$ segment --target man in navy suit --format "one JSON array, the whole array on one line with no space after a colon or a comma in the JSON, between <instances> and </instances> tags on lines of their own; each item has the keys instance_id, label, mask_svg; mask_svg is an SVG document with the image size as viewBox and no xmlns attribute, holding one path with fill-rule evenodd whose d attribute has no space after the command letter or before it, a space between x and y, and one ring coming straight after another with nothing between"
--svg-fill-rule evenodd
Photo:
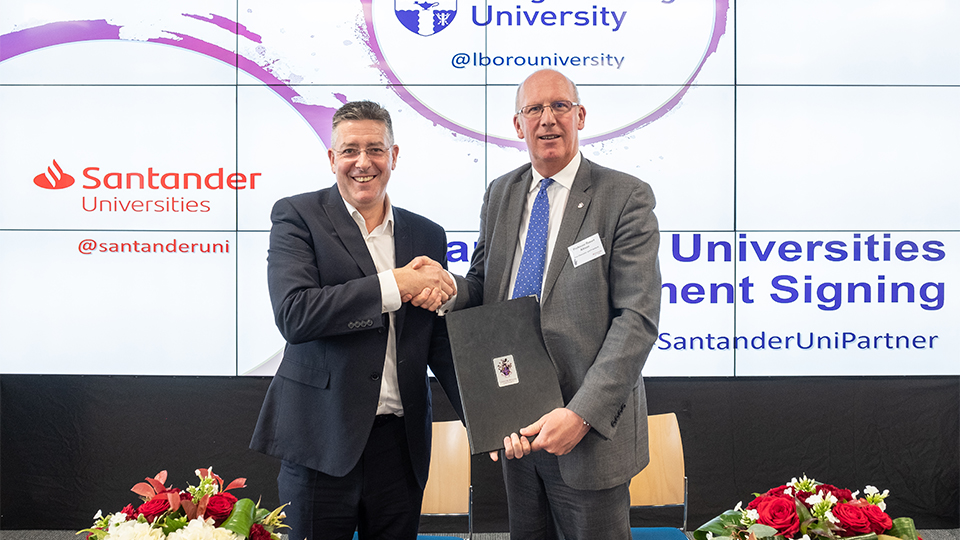
<instances>
[{"instance_id":1,"label":"man in navy suit","mask_svg":"<svg viewBox=\"0 0 960 540\"><path fill-rule=\"evenodd\" d=\"M461 409L445 325L433 310L456 291L445 268L447 240L440 225L390 204L386 189L399 152L388 111L373 102L346 103L333 117L333 134L328 156L338 184L332 187L279 200L273 208L268 261L269 290L276 322L287 343L282 361L266 395L250 448L282 459L278 483L281 502L291 502L285 510L292 540L350 539L356 529L361 539L414 539L417 534L422 495L429 468L432 412L427 365L431 367L458 413ZM421 309L401 302L417 294L426 299Z\"/></svg>"}]
</instances>

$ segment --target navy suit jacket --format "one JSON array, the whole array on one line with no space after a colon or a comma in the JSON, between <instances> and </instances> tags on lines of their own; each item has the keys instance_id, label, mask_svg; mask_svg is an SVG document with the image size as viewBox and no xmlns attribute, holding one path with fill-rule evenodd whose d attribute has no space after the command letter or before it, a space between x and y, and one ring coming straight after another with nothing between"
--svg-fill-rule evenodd
<instances>
[{"instance_id":1,"label":"navy suit jacket","mask_svg":"<svg viewBox=\"0 0 960 540\"><path fill-rule=\"evenodd\" d=\"M268 390L252 440L250 448L335 476L344 476L356 465L367 442L377 411L389 326L388 314L381 314L381 293L377 271L357 225L347 211L336 185L331 188L278 200L273 209L268 260L268 283L276 324L287 343L280 366ZM445 324L435 313L405 303L396 313L397 371L410 455L419 485L425 484L429 467L432 413L427 365L431 367L458 413L462 413ZM426 255L446 266L446 236L439 224L394 206L394 236L396 267L404 266L416 256Z\"/></svg>"}]
</instances>

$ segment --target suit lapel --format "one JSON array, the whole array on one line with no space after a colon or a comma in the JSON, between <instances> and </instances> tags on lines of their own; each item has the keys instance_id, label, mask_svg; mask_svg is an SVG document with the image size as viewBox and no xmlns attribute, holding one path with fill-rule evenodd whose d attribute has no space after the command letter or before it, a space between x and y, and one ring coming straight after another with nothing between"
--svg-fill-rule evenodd
<instances>
[{"instance_id":1,"label":"suit lapel","mask_svg":"<svg viewBox=\"0 0 960 540\"><path fill-rule=\"evenodd\" d=\"M488 269L502 268L502 272L498 275L487 275L486 279L495 278L494 287L487 290L496 291L496 297L492 301L499 301L508 299L510 294L509 287L511 272L519 240L521 218L526 203L528 190L532 175L528 167L508 188L505 196L506 206L498 215L498 222L490 242L486 247L490 250L490 259L487 265Z\"/></svg>"},{"instance_id":2,"label":"suit lapel","mask_svg":"<svg viewBox=\"0 0 960 540\"><path fill-rule=\"evenodd\" d=\"M560 227L543 287L541 305L549 296L565 264L569 257L568 246L572 245L576 239L591 202L591 197L588 193L593 183L590 164L586 159L582 159L568 197Z\"/></svg>"},{"instance_id":3,"label":"suit lapel","mask_svg":"<svg viewBox=\"0 0 960 540\"><path fill-rule=\"evenodd\" d=\"M326 199L322 205L344 247L355 261L365 276L377 274L376 268L357 224L347 211L346 207L335 185L329 189Z\"/></svg>"},{"instance_id":4,"label":"suit lapel","mask_svg":"<svg viewBox=\"0 0 960 540\"><path fill-rule=\"evenodd\" d=\"M411 261L414 256L413 239L410 229L402 213L397 207L393 207L394 223L395 269L404 266ZM396 313L396 335L400 337L403 326L403 322L405 318L407 304L402 304L400 308Z\"/></svg>"}]
</instances>

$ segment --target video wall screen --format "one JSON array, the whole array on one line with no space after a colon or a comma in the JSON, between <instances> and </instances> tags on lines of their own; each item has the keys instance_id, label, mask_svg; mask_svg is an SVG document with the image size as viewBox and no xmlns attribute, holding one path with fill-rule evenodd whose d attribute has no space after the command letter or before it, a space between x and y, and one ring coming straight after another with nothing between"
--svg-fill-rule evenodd
<instances>
[{"instance_id":1,"label":"video wall screen","mask_svg":"<svg viewBox=\"0 0 960 540\"><path fill-rule=\"evenodd\" d=\"M389 188L392 203L432 218L448 231L450 269L465 274L476 238L483 192L492 180L529 160L512 126L516 85L537 68L557 68L577 83L587 115L581 141L584 158L638 176L653 186L661 229L662 309L659 338L643 370L646 376L960 375L960 315L954 289L960 282L960 42L956 38L960 4L949 2L730 0L488 0L402 1L171 0L145 3L114 0L6 0L0 11L0 373L270 376L276 369L285 343L274 325L265 280L271 205L281 197L334 185L327 155L332 113L346 101L371 99L391 110L400 155Z\"/></svg>"}]
</instances>

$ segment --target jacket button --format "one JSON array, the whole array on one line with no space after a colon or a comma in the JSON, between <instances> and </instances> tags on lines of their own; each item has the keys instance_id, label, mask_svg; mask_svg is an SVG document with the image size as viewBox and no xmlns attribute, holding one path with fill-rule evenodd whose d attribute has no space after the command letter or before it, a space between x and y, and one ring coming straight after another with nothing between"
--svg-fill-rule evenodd
<instances>
[{"instance_id":1,"label":"jacket button","mask_svg":"<svg viewBox=\"0 0 960 540\"><path fill-rule=\"evenodd\" d=\"M378 373L374 373L370 375L371 380L376 381L380 379L380 374Z\"/></svg>"}]
</instances>

